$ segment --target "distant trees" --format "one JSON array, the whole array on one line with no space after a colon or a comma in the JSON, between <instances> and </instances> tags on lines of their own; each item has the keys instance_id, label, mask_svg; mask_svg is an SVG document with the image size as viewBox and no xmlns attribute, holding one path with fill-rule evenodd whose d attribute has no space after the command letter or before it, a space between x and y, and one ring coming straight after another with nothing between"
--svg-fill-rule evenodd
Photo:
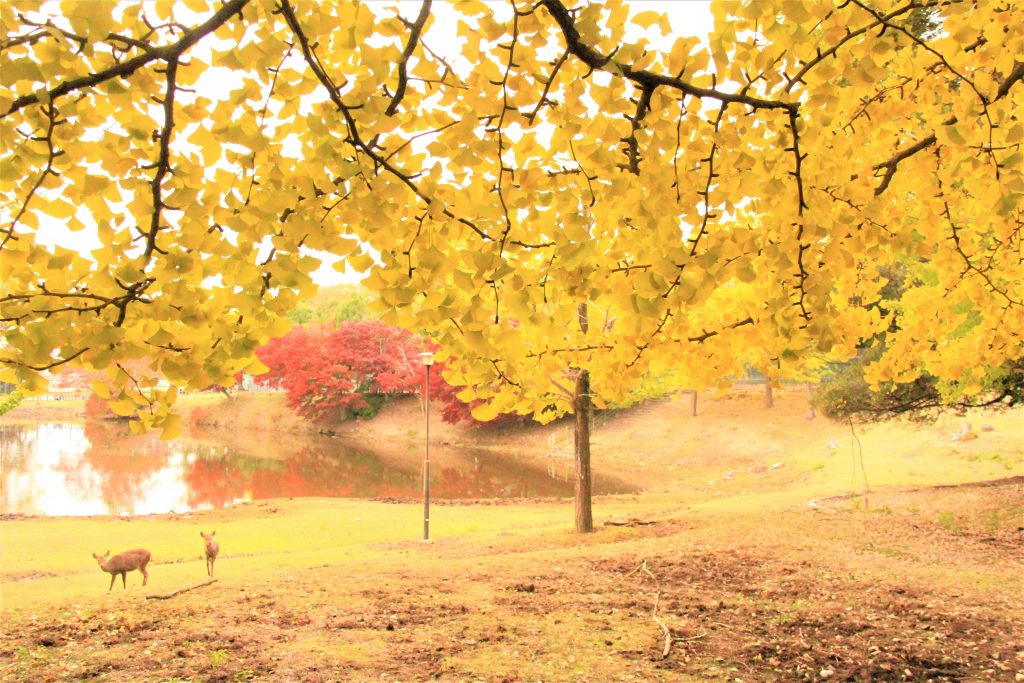
<instances>
[{"instance_id":1,"label":"distant trees","mask_svg":"<svg viewBox=\"0 0 1024 683\"><path fill-rule=\"evenodd\" d=\"M872 387L865 377L865 370L883 354L884 350L880 345L865 349L850 363L837 365L823 379L812 399L815 407L828 417L835 419L852 419L871 422L901 417L919 421L929 420L941 409L965 410L985 407L1006 408L1024 403L1024 358L1010 361L997 368L988 368L985 380L986 392L955 397L956 387L949 382L928 374L923 374L908 382L889 382L882 387L882 391Z\"/></svg>"},{"instance_id":2,"label":"distant trees","mask_svg":"<svg viewBox=\"0 0 1024 683\"><path fill-rule=\"evenodd\" d=\"M321 287L310 301L300 301L288 315L289 320L301 325L307 325L320 323L331 324L362 321L375 317L369 313L369 308L376 295L358 284Z\"/></svg>"}]
</instances>

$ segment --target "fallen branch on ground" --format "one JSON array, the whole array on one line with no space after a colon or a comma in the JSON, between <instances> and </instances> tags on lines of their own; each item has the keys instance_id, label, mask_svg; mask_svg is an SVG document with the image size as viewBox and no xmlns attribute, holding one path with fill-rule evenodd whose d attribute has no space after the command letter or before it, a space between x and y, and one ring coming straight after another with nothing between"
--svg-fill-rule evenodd
<instances>
[{"instance_id":1,"label":"fallen branch on ground","mask_svg":"<svg viewBox=\"0 0 1024 683\"><path fill-rule=\"evenodd\" d=\"M672 644L672 638L670 629L661 621L657 615L658 604L660 599L660 593L656 594L654 607L652 611L652 619L660 626L664 633L665 639L665 644L663 650L663 659L668 657Z\"/></svg>"},{"instance_id":2,"label":"fallen branch on ground","mask_svg":"<svg viewBox=\"0 0 1024 683\"><path fill-rule=\"evenodd\" d=\"M604 522L604 526L636 526L653 525L657 523L656 521L630 519L625 521L609 520Z\"/></svg>"},{"instance_id":3,"label":"fallen branch on ground","mask_svg":"<svg viewBox=\"0 0 1024 683\"><path fill-rule=\"evenodd\" d=\"M643 571L653 579L658 586L658 590L656 591L654 604L651 615L653 620L657 623L664 633L665 641L662 658L667 658L671 650L673 640L670 629L661 620L657 615L660 598L660 583L657 578L649 568L645 558L640 565L625 575L627 577L639 571Z\"/></svg>"},{"instance_id":4,"label":"fallen branch on ground","mask_svg":"<svg viewBox=\"0 0 1024 683\"><path fill-rule=\"evenodd\" d=\"M633 574L641 570L645 571L652 578L657 582L657 579L647 566L646 560L643 560L641 564L626 574L624 578L627 578Z\"/></svg>"},{"instance_id":5,"label":"fallen branch on ground","mask_svg":"<svg viewBox=\"0 0 1024 683\"><path fill-rule=\"evenodd\" d=\"M182 588L172 592L164 594L155 594L146 596L146 599L168 599L185 592L206 586L217 582L217 579L212 578L202 583Z\"/></svg>"}]
</instances>

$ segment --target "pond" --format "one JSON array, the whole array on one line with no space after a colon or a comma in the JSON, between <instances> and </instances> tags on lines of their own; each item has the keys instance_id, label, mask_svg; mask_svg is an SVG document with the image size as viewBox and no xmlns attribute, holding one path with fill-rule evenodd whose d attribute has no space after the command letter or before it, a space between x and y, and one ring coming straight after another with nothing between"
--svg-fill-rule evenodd
<instances>
[{"instance_id":1,"label":"pond","mask_svg":"<svg viewBox=\"0 0 1024 683\"><path fill-rule=\"evenodd\" d=\"M135 435L120 421L88 420L83 423L43 422L0 422L0 513L50 516L159 514L222 507L245 501L283 497L394 498L422 499L422 444L357 447L335 438L264 432L241 433L224 429L192 429L186 438L163 442L155 434ZM573 496L572 463L563 458L555 460L515 457L488 450L458 449L431 445L431 500ZM620 482L594 477L594 494L622 493L631 489Z\"/></svg>"}]
</instances>

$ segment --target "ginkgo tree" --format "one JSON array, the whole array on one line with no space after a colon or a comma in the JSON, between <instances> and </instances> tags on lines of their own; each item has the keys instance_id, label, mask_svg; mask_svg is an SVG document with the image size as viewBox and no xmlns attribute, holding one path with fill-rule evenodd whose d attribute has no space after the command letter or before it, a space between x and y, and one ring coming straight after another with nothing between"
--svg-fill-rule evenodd
<instances>
[{"instance_id":1,"label":"ginkgo tree","mask_svg":"<svg viewBox=\"0 0 1024 683\"><path fill-rule=\"evenodd\" d=\"M669 17L619 1L533 0L398 8L378 2L255 0L118 3L99 13L91 2L13 2L0 4L0 195L3 203L0 379L38 391L43 370L65 364L108 370L112 400L135 402L145 426L167 428L174 394L134 380L119 362L142 358L179 387L201 387L259 368L252 350L287 327L281 315L312 290L313 250L328 251L369 275L391 322L429 331L451 359L447 373L482 417L509 410L545 418L575 410L579 427L577 529L591 528L586 416L594 401L618 400L646 372L678 371L681 386L705 387L737 373L747 360L772 363L782 377L814 358L849 358L859 340L884 336L886 351L867 372L876 387L908 382L923 372L949 380L950 394L985 392L986 369L1020 357L1024 320L1021 263L1024 20L1016 2L954 0L738 1L713 3L715 26L706 43L674 34ZM896 319L872 306L893 263L915 271ZM53 223L92 236L91 252L42 238ZM923 11L937 28L925 37L911 25Z\"/></svg>"}]
</instances>

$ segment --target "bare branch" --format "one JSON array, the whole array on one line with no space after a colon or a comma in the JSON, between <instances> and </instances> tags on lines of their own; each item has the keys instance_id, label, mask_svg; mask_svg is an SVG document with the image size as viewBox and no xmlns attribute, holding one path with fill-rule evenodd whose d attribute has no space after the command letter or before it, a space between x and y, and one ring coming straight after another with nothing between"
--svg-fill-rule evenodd
<instances>
[{"instance_id":1,"label":"bare branch","mask_svg":"<svg viewBox=\"0 0 1024 683\"><path fill-rule=\"evenodd\" d=\"M385 112L388 116L394 116L405 93L408 78L407 73L407 63L416 47L421 33L430 14L431 0L423 0L418 17L410 28L410 36L401 57L399 64L399 74L398 85L390 103Z\"/></svg>"},{"instance_id":2,"label":"bare branch","mask_svg":"<svg viewBox=\"0 0 1024 683\"><path fill-rule=\"evenodd\" d=\"M148 263L154 251L160 251L156 244L157 236L161 229L160 224L163 207L162 183L170 169L170 140L173 132L174 120L174 100L176 89L176 78L178 63L177 56L168 61L166 73L166 90L163 104L164 114L164 125L159 138L159 155L152 184L152 197L153 207L149 229L146 235L146 245L143 256L144 260Z\"/></svg>"},{"instance_id":3,"label":"bare branch","mask_svg":"<svg viewBox=\"0 0 1024 683\"><path fill-rule=\"evenodd\" d=\"M898 164L902 161L912 156L934 144L937 140L936 135L932 134L898 153L888 160L884 162L877 164L872 168L875 170L887 169L881 182L874 192L874 196L879 196L887 189L897 170ZM951 122L955 122L954 118Z\"/></svg>"}]
</instances>

